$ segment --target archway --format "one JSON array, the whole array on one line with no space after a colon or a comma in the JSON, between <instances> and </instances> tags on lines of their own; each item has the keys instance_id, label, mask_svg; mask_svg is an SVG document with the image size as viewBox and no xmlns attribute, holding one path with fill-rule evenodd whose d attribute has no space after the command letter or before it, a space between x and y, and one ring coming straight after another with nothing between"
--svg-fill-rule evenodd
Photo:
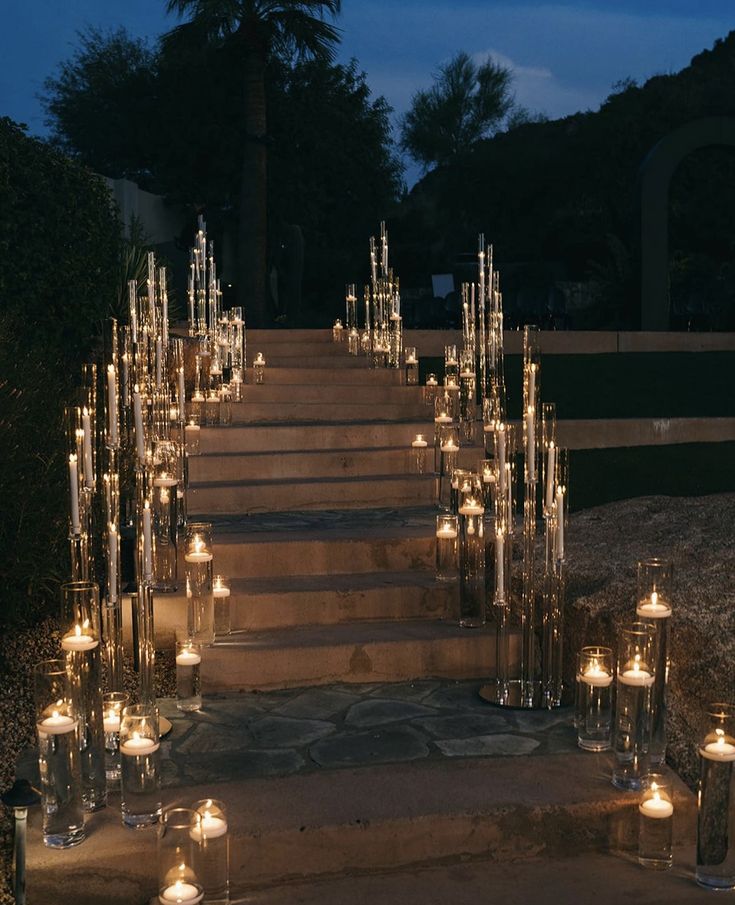
<instances>
[{"instance_id":1,"label":"archway","mask_svg":"<svg viewBox=\"0 0 735 905\"><path fill-rule=\"evenodd\" d=\"M641 329L658 331L670 329L670 318L668 236L668 202L671 177L679 164L689 154L701 148L718 145L735 146L735 117L705 117L689 123L671 132L657 143L645 158L640 171L641 193Z\"/></svg>"}]
</instances>

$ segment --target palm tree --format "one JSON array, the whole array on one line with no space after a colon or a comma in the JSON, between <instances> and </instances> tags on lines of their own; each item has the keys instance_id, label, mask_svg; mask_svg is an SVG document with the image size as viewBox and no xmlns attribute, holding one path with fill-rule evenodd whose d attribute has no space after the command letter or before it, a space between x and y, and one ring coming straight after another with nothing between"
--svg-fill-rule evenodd
<instances>
[{"instance_id":1,"label":"palm tree","mask_svg":"<svg viewBox=\"0 0 735 905\"><path fill-rule=\"evenodd\" d=\"M237 46L241 58L245 93L245 137L239 205L237 284L239 302L247 309L250 324L263 326L267 323L266 288L267 239L267 144L266 65L270 56L274 53L290 59L317 58L331 62L340 32L325 19L325 14L335 18L341 7L341 0L167 0L167 11L189 19L168 33L167 40L175 41L179 37L215 44L228 44Z\"/></svg>"}]
</instances>

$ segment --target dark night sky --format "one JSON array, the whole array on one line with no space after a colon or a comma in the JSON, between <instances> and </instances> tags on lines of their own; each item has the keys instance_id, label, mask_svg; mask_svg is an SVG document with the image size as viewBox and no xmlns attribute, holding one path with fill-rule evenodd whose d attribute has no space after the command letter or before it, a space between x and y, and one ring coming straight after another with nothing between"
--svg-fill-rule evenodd
<instances>
[{"instance_id":1,"label":"dark night sky","mask_svg":"<svg viewBox=\"0 0 735 905\"><path fill-rule=\"evenodd\" d=\"M481 59L489 53L514 70L516 99L527 107L555 117L598 106L618 80L628 77L639 79L683 68L692 56L735 28L734 0L568 0L554 3L532 0L343 0L343 11L338 23L343 32L341 59L357 58L374 92L383 94L399 114L405 110L415 89L428 85L437 65L461 48ZM27 123L33 133L44 134L43 112L36 97L46 76L72 52L76 32L90 24L103 27L125 26L133 35L155 37L176 22L164 14L164 0L31 0L18 4L3 0L0 37L0 113Z\"/></svg>"}]
</instances>

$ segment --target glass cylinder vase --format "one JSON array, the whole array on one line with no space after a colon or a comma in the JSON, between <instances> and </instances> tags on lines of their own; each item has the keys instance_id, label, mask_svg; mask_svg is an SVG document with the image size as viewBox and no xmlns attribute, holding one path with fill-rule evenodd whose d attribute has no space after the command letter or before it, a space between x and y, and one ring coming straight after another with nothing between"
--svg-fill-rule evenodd
<instances>
[{"instance_id":1,"label":"glass cylinder vase","mask_svg":"<svg viewBox=\"0 0 735 905\"><path fill-rule=\"evenodd\" d=\"M213 799L206 799L195 802L193 807L200 816L200 823L192 832L192 837L200 845L198 858L199 868L199 877L204 889L205 900L212 905L228 905L230 900L229 887L229 868L230 846L227 815L223 802Z\"/></svg>"},{"instance_id":2,"label":"glass cylinder vase","mask_svg":"<svg viewBox=\"0 0 735 905\"><path fill-rule=\"evenodd\" d=\"M670 868L673 862L672 847L673 823L674 810L671 783L667 777L659 773L650 773L643 779L643 789L639 804L639 842L638 859L641 866L655 870L665 870Z\"/></svg>"},{"instance_id":3,"label":"glass cylinder vase","mask_svg":"<svg viewBox=\"0 0 735 905\"><path fill-rule=\"evenodd\" d=\"M162 440L155 444L153 463L154 467L152 501L153 499L153 512L154 590L161 592L173 592L177 589L178 493L178 478L179 466L178 445L172 440Z\"/></svg>"},{"instance_id":4,"label":"glass cylinder vase","mask_svg":"<svg viewBox=\"0 0 735 905\"><path fill-rule=\"evenodd\" d=\"M212 644L215 636L214 615L212 524L191 522L187 527L184 556L186 571L188 611L188 634L191 639L205 645Z\"/></svg>"},{"instance_id":5,"label":"glass cylinder vase","mask_svg":"<svg viewBox=\"0 0 735 905\"><path fill-rule=\"evenodd\" d=\"M651 693L655 678L653 658L653 644L649 625L639 622L635 622L622 628L619 635L616 692L616 702L613 737L613 747L615 759L612 778L613 785L622 790L637 791L641 788L642 779L648 771L651 705Z\"/></svg>"},{"instance_id":6,"label":"glass cylinder vase","mask_svg":"<svg viewBox=\"0 0 735 905\"><path fill-rule=\"evenodd\" d=\"M196 905L203 900L204 888L199 877L200 844L197 837L201 824L201 816L196 810L188 808L168 808L162 813L158 834L157 848L158 862L158 900L161 905Z\"/></svg>"},{"instance_id":7,"label":"glass cylinder vase","mask_svg":"<svg viewBox=\"0 0 735 905\"><path fill-rule=\"evenodd\" d=\"M463 478L459 491L459 500L458 513L459 525L460 625L464 627L478 627L484 625L486 620L485 587L485 565L484 510L481 479L477 474L471 473Z\"/></svg>"},{"instance_id":8,"label":"glass cylinder vase","mask_svg":"<svg viewBox=\"0 0 735 905\"><path fill-rule=\"evenodd\" d=\"M177 709L186 712L200 711L202 704L200 671L201 673L201 645L189 639L176 641L176 685Z\"/></svg>"},{"instance_id":9,"label":"glass cylinder vase","mask_svg":"<svg viewBox=\"0 0 735 905\"><path fill-rule=\"evenodd\" d=\"M600 751L609 749L611 744L613 672L613 654L611 648L598 646L585 646L579 653L577 659L575 706L575 723L579 748L591 751Z\"/></svg>"},{"instance_id":10,"label":"glass cylinder vase","mask_svg":"<svg viewBox=\"0 0 735 905\"><path fill-rule=\"evenodd\" d=\"M122 713L120 730L121 778L121 800L123 825L135 829L158 823L162 808L161 793L159 717L157 708L149 703L126 706Z\"/></svg>"},{"instance_id":11,"label":"glass cylinder vase","mask_svg":"<svg viewBox=\"0 0 735 905\"><path fill-rule=\"evenodd\" d=\"M84 806L87 811L94 811L106 805L105 756L102 699L101 646L99 589L95 582L81 581L62 584L62 630L61 647L65 657L74 707L79 720L79 738Z\"/></svg>"},{"instance_id":12,"label":"glass cylinder vase","mask_svg":"<svg viewBox=\"0 0 735 905\"><path fill-rule=\"evenodd\" d=\"M636 613L638 618L650 626L654 644L655 679L652 691L651 710L651 736L649 754L651 766L665 764L666 744L666 722L667 714L666 699L669 663L668 658L673 576L673 564L660 558L638 562L638 587Z\"/></svg>"},{"instance_id":13,"label":"glass cylinder vase","mask_svg":"<svg viewBox=\"0 0 735 905\"><path fill-rule=\"evenodd\" d=\"M43 820L43 839L46 846L53 848L66 848L79 844L85 839L81 765L78 735L78 717L74 706L65 659L56 659L39 662L34 675L34 694L36 709L36 729L38 738Z\"/></svg>"},{"instance_id":14,"label":"glass cylinder vase","mask_svg":"<svg viewBox=\"0 0 735 905\"><path fill-rule=\"evenodd\" d=\"M707 714L707 728L699 746L699 767L696 882L705 888L717 890L735 890L735 785L733 781L733 764L735 760L735 706L731 703L714 703L709 706Z\"/></svg>"},{"instance_id":15,"label":"glass cylinder vase","mask_svg":"<svg viewBox=\"0 0 735 905\"><path fill-rule=\"evenodd\" d=\"M120 762L120 724L123 710L128 701L128 695L122 692L108 692L103 695L103 720L105 743L105 767L108 786L119 783L121 767Z\"/></svg>"}]
</instances>

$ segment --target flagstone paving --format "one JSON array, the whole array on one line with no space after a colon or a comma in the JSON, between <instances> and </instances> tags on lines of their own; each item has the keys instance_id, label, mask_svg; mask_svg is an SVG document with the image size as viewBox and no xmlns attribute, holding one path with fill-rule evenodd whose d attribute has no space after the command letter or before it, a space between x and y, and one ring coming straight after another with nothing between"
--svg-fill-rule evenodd
<instances>
[{"instance_id":1,"label":"flagstone paving","mask_svg":"<svg viewBox=\"0 0 735 905\"><path fill-rule=\"evenodd\" d=\"M174 729L162 743L164 784L171 788L202 780L221 781L250 777L278 776L322 770L429 759L537 755L575 750L576 744L569 708L549 713L530 714L496 709L478 697L479 682L418 681L410 683L321 687L272 692L213 695L205 699L202 710L193 714L178 711L173 698L159 701L161 713L170 719Z\"/></svg>"}]
</instances>

